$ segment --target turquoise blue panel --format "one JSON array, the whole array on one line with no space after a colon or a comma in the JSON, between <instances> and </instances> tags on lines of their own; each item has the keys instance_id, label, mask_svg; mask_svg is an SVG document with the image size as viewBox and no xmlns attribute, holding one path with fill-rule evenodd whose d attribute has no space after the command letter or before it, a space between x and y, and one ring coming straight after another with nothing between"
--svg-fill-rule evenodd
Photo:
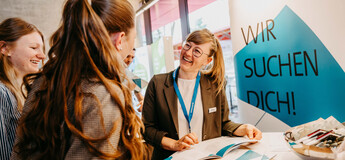
<instances>
[{"instance_id":1,"label":"turquoise blue panel","mask_svg":"<svg viewBox=\"0 0 345 160\"><path fill-rule=\"evenodd\" d=\"M266 21L262 23L265 29L258 34L256 44L253 40L235 55L235 65L238 96L240 99L269 113L292 127L297 125L316 120L321 117L326 118L332 115L341 122L345 121L345 73L329 51L315 33L306 24L302 19L287 6L285 6L274 20L274 27L270 20L266 29ZM243 27L244 34L247 38L248 27ZM256 35L257 25L251 27ZM329 32L339 32L337 31L329 30ZM258 26L261 27L261 21Z\"/></svg>"}]
</instances>

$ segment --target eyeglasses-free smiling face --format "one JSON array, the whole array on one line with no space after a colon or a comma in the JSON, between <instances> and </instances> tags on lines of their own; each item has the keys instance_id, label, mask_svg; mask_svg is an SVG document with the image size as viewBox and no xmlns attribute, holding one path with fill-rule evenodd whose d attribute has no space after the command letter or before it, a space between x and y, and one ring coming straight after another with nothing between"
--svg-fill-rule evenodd
<instances>
[{"instance_id":1,"label":"eyeglasses-free smiling face","mask_svg":"<svg viewBox=\"0 0 345 160\"><path fill-rule=\"evenodd\" d=\"M135 57L135 54L136 50L134 47L133 49L127 56L124 60L124 61L127 66L128 68L129 66L133 61Z\"/></svg>"},{"instance_id":2,"label":"eyeglasses-free smiling face","mask_svg":"<svg viewBox=\"0 0 345 160\"><path fill-rule=\"evenodd\" d=\"M37 32L34 32L23 36L16 41L13 47L10 47L10 60L17 72L23 76L30 73L34 73L39 71L39 65L46 57L43 51L43 43L41 35Z\"/></svg>"},{"instance_id":3,"label":"eyeglasses-free smiling face","mask_svg":"<svg viewBox=\"0 0 345 160\"><path fill-rule=\"evenodd\" d=\"M198 72L201 68L201 67L206 65L212 61L212 57L207 56L210 54L211 42L206 43L202 44L198 44L198 45L193 42L186 42L183 46L181 51L180 58L180 67L183 71L188 72Z\"/></svg>"}]
</instances>

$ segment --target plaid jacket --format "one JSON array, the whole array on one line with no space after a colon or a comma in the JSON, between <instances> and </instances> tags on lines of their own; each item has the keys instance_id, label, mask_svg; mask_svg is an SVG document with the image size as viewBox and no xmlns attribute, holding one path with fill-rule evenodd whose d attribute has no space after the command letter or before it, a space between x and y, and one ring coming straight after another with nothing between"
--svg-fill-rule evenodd
<instances>
[{"instance_id":1,"label":"plaid jacket","mask_svg":"<svg viewBox=\"0 0 345 160\"><path fill-rule=\"evenodd\" d=\"M120 110L116 102L112 99L110 94L103 84L96 82L92 82L87 80L83 80L81 86L84 97L82 104L83 106L82 110L83 116L82 120L83 132L86 136L96 138L102 137L112 129L114 124L116 129L107 140L94 144L97 148L104 152L114 154L117 149L122 148L118 146L120 138L120 134L122 125L122 118ZM61 128L62 149L66 153L61 153L65 159L99 159L90 153L87 148L82 141L82 140L72 134L66 138L66 134L71 133L62 123ZM37 91L43 83L43 78L39 78L32 84L32 89L28 95L28 98L24 105L23 114L24 115L30 111L32 107L32 105L36 98L35 96ZM121 90L118 86L114 85L112 87L118 94L122 103L124 104L124 96ZM74 103L73 99L71 97L68 102L68 110L73 109ZM18 154L14 151L12 151L11 159L19 159ZM29 157L29 159L37 159L35 158L38 152L32 154L32 157ZM103 123L100 114L101 112L103 116L104 126L101 124ZM17 136L15 143L22 138ZM73 116L71 118L73 121ZM94 99L97 98L98 100Z\"/></svg>"}]
</instances>

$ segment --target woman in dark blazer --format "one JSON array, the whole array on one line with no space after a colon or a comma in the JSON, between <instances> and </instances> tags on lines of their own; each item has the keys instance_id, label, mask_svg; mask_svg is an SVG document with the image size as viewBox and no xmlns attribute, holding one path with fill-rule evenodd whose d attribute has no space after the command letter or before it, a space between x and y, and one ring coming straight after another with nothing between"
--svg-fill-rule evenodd
<instances>
[{"instance_id":1,"label":"woman in dark blazer","mask_svg":"<svg viewBox=\"0 0 345 160\"><path fill-rule=\"evenodd\" d=\"M147 142L154 146L154 151L151 159L163 159L168 157L176 151L187 149L192 145L204 140L210 139L222 136L243 136L247 135L251 139L261 139L261 132L253 126L248 124L241 125L230 121L228 117L229 115L229 110L224 89L224 63L221 46L218 41L210 31L204 29L193 32L189 35L181 51L179 68L169 73L156 75L150 80L145 96L143 110L143 120L145 127L144 137ZM210 63L213 59L213 64L211 69L201 72L202 68Z\"/></svg>"}]
</instances>

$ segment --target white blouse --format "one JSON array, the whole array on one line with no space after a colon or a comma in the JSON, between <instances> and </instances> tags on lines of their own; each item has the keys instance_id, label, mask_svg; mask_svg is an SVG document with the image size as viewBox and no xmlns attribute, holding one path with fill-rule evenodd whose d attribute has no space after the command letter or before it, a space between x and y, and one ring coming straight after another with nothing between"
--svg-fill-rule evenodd
<instances>
[{"instance_id":1,"label":"white blouse","mask_svg":"<svg viewBox=\"0 0 345 160\"><path fill-rule=\"evenodd\" d=\"M201 142L202 141L202 137L203 117L204 117L203 113L203 109L201 96L200 83L199 85L195 102L195 104L193 116L191 122L191 131L195 133L198 137L198 141ZM196 79L190 80L178 78L178 87L180 91L183 100L185 104L188 115L189 115L191 101L193 96L194 88ZM179 139L189 133L189 128L187 119L185 117L178 98L177 97L178 111L178 115Z\"/></svg>"}]
</instances>

